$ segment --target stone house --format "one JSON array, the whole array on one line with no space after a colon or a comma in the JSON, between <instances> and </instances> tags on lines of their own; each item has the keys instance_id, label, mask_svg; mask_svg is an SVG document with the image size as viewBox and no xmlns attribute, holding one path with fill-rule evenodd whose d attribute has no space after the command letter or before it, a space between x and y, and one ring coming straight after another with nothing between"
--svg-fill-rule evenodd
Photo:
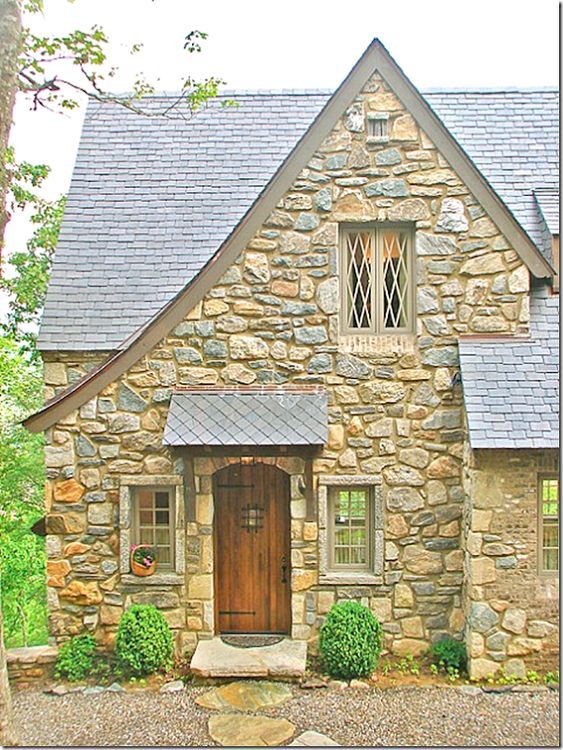
<instances>
[{"instance_id":1,"label":"stone house","mask_svg":"<svg viewBox=\"0 0 563 750\"><path fill-rule=\"evenodd\" d=\"M153 602L162 609L184 654L220 634L282 634L314 650L320 624L334 602L353 598L369 606L383 623L387 651L418 656L444 634L467 640L472 675L552 666L557 660L558 632L558 100L556 91L460 91L420 94L376 39L336 91L236 92L237 108L213 104L195 116L140 117L113 105L89 104L38 339L45 364L46 406L25 422L32 431L45 431L48 606L53 643L89 629L103 647L111 646L121 614L131 602ZM152 577L140 578L130 574L130 546L142 542L155 544L159 566ZM156 111L168 107L170 98L155 96L147 104Z\"/></svg>"}]
</instances>

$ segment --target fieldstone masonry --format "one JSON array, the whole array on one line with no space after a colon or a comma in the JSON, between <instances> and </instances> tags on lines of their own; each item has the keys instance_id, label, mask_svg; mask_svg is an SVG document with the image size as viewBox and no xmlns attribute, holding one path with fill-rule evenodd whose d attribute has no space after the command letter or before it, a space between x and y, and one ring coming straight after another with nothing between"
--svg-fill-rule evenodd
<instances>
[{"instance_id":1,"label":"fieldstone masonry","mask_svg":"<svg viewBox=\"0 0 563 750\"><path fill-rule=\"evenodd\" d=\"M315 643L319 626L334 601L353 598L369 605L383 623L386 648L397 654L419 654L441 635L469 636L471 653L482 672L517 658L527 663L554 638L555 607L538 614L515 600L518 575L524 575L522 544L533 544L523 530L516 529L511 496L505 495L503 510L490 517L482 478L495 459L479 459L466 482L469 451L464 421L462 388L454 377L458 371L457 336L464 334L520 334L528 331L529 272L485 212L396 97L376 73L337 124L247 247L215 286L167 337L100 394L46 432L49 625L56 643L87 628L104 647L111 647L121 612L131 602L155 602L175 632L179 650L192 652L198 639L213 636L212 473L231 459L194 458L196 517L178 530L185 543L185 570L136 580L119 563L125 477L183 476L182 458L161 445L170 397L175 386L323 385L329 393L329 439L313 464L314 489L318 500L339 477L369 475L378 489L381 514L373 535L378 547L374 577L325 575L320 561L326 558L326 521L305 521L305 499L300 495L302 460L269 458L292 476L292 637ZM339 222L406 222L416 230L416 333L409 336L340 336L338 258ZM46 397L51 397L105 357L98 353L45 354ZM365 120L373 115L387 120L388 137L369 138ZM495 542L510 547L510 553L494 553ZM523 626L517 622L519 610L528 612Z\"/></svg>"}]
</instances>

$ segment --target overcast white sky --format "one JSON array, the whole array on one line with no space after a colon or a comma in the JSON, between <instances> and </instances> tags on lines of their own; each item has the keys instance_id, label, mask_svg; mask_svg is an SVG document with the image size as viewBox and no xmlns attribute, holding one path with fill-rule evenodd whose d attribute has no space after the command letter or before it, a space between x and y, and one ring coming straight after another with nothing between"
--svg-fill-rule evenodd
<instances>
[{"instance_id":1,"label":"overcast white sky","mask_svg":"<svg viewBox=\"0 0 563 750\"><path fill-rule=\"evenodd\" d=\"M35 32L58 33L100 24L112 42L112 61L120 67L120 74L115 80L115 91L127 90L140 70L162 90L177 89L185 76L215 75L225 80L230 88L336 88L373 37L378 37L418 88L534 87L557 86L559 69L558 48L559 24L557 0L337 0L120 0L45 0L45 12L28 20ZM68 115L29 111L29 103L22 100L17 102L12 139L18 158L53 167L46 191L52 198L67 190L78 143L83 111ZM204 30L209 36L200 55L189 55L183 51L184 36L192 29ZM26 223L14 219L5 239L9 253L25 240ZM133 42L143 42L143 51L132 59L127 51Z\"/></svg>"}]
</instances>

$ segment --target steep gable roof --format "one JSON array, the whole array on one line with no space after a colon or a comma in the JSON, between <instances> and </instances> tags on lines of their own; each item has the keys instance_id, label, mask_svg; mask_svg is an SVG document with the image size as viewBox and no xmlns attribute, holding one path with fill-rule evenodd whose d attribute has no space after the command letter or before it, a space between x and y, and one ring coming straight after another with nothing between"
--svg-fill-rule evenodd
<instances>
[{"instance_id":1,"label":"steep gable roof","mask_svg":"<svg viewBox=\"0 0 563 750\"><path fill-rule=\"evenodd\" d=\"M343 113L361 90L373 72L377 70L483 207L534 274L543 277L551 275L552 269L529 237L444 125L406 77L378 40L374 40L340 86L327 102L251 205L197 274L144 325L124 342L122 350L110 356L108 360L50 402L39 412L26 420L26 425L35 432L48 427L69 411L84 403L115 379L149 350L188 312L219 279L272 211L283 194L291 185ZM104 292L109 295L114 293L110 287ZM131 230L136 232L133 220Z\"/></svg>"},{"instance_id":2,"label":"steep gable roof","mask_svg":"<svg viewBox=\"0 0 563 750\"><path fill-rule=\"evenodd\" d=\"M140 117L118 106L92 103L88 108L43 315L39 343L43 350L109 350L117 348L189 282L218 248L329 99L327 91L232 92L239 106L225 109L219 100L190 120L177 116L170 119ZM430 92L424 96L540 249L550 261L550 245L545 245L536 201L544 186L558 190L558 91L526 91ZM146 106L155 109L172 100L168 97L153 97Z\"/></svg>"}]
</instances>

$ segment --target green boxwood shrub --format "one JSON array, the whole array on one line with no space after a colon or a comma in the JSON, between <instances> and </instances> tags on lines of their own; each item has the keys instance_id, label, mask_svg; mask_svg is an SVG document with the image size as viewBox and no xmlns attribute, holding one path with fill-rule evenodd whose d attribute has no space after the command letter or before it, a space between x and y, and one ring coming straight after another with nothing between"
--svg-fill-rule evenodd
<instances>
[{"instance_id":1,"label":"green boxwood shrub","mask_svg":"<svg viewBox=\"0 0 563 750\"><path fill-rule=\"evenodd\" d=\"M323 667L333 678L348 679L368 676L374 671L381 651L382 631L380 623L368 608L354 601L334 604L320 630L319 648Z\"/></svg>"},{"instance_id":2,"label":"green boxwood shrub","mask_svg":"<svg viewBox=\"0 0 563 750\"><path fill-rule=\"evenodd\" d=\"M430 648L429 652L432 663L450 673L456 672L460 674L466 672L467 666L467 652L465 643L449 637L446 637L434 643Z\"/></svg>"},{"instance_id":3,"label":"green boxwood shrub","mask_svg":"<svg viewBox=\"0 0 563 750\"><path fill-rule=\"evenodd\" d=\"M55 675L57 678L64 677L72 682L82 680L91 674L94 664L95 651L96 645L93 636L89 635L82 635L73 637L62 645L59 650L55 667Z\"/></svg>"},{"instance_id":4,"label":"green boxwood shrub","mask_svg":"<svg viewBox=\"0 0 563 750\"><path fill-rule=\"evenodd\" d=\"M125 612L121 618L118 629L116 640L116 655L119 667L136 675L150 674L170 665L173 649L172 633L162 613L153 605L132 605Z\"/></svg>"}]
</instances>

